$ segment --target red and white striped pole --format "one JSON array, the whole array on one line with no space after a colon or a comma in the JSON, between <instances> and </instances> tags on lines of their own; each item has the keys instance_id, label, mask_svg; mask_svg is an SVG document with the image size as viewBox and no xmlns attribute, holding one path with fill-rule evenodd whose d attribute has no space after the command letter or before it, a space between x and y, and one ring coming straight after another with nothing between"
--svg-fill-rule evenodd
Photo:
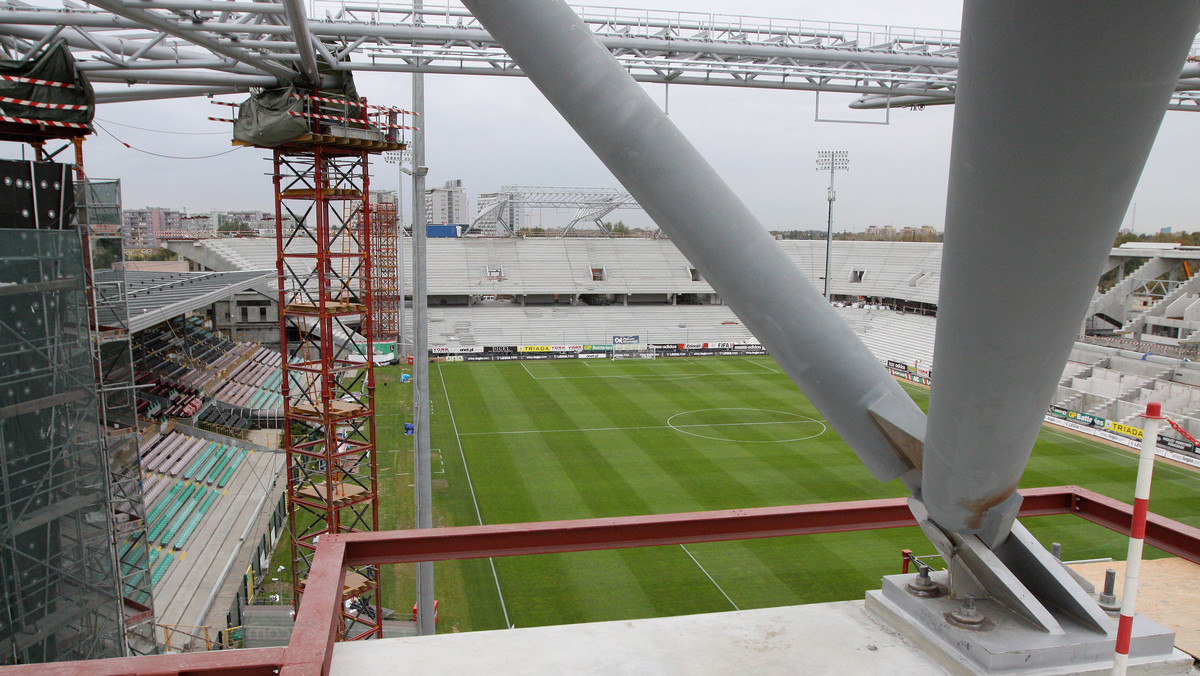
<instances>
[{"instance_id":1,"label":"red and white striped pole","mask_svg":"<svg viewBox=\"0 0 1200 676\"><path fill-rule=\"evenodd\" d=\"M1143 416L1145 420L1135 488L1135 497L1127 559L1122 602L1119 621L1113 670L1113 676L1124 676L1127 670L1140 567L1142 557L1146 522L1159 424L1162 418L1160 403L1150 401Z\"/></svg>"}]
</instances>

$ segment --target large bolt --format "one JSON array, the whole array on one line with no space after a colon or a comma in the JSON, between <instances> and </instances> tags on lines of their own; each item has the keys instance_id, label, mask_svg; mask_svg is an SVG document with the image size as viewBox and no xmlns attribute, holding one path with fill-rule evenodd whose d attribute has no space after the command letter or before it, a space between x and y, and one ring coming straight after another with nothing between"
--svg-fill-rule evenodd
<instances>
[{"instance_id":1,"label":"large bolt","mask_svg":"<svg viewBox=\"0 0 1200 676\"><path fill-rule=\"evenodd\" d=\"M1056 559L1061 560L1061 555L1062 547L1061 543L1053 542L1051 546L1051 555Z\"/></svg>"},{"instance_id":2,"label":"large bolt","mask_svg":"<svg viewBox=\"0 0 1200 676\"><path fill-rule=\"evenodd\" d=\"M930 577L931 566L919 563L917 576L906 585L906 589L915 596L924 597L933 597L941 595L942 590Z\"/></svg>"},{"instance_id":3,"label":"large bolt","mask_svg":"<svg viewBox=\"0 0 1200 676\"><path fill-rule=\"evenodd\" d=\"M1105 611L1111 614L1117 614L1120 610L1120 603L1115 595L1115 590L1116 570L1109 568L1106 572L1103 590L1099 596L1099 605Z\"/></svg>"},{"instance_id":4,"label":"large bolt","mask_svg":"<svg viewBox=\"0 0 1200 676\"><path fill-rule=\"evenodd\" d=\"M970 596L964 597L962 606L951 612L951 619L962 625L977 626L982 624L985 618L975 606L974 597Z\"/></svg>"}]
</instances>

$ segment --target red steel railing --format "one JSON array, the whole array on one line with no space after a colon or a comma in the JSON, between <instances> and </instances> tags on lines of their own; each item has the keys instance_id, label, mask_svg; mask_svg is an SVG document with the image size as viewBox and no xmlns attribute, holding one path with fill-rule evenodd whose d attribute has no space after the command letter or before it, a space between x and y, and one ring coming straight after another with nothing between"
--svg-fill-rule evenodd
<instances>
[{"instance_id":1,"label":"red steel railing","mask_svg":"<svg viewBox=\"0 0 1200 676\"><path fill-rule=\"evenodd\" d=\"M72 676L112 676L135 673L146 676L229 674L236 676L321 676L328 673L342 606L341 588L348 566L506 556L665 545L916 526L904 498L792 506L466 527L371 532L322 535L288 647L266 648L2 667L0 674L28 674ZM1022 490L1021 517L1070 514L1128 535L1133 509L1130 505L1075 485ZM1146 543L1200 564L1200 529L1151 513L1147 522Z\"/></svg>"}]
</instances>

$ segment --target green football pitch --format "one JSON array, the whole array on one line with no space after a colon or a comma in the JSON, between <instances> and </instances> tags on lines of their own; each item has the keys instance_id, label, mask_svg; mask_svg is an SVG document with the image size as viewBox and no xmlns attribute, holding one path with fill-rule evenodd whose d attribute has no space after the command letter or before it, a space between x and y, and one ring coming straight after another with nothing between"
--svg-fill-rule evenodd
<instances>
[{"instance_id":1,"label":"green football pitch","mask_svg":"<svg viewBox=\"0 0 1200 676\"><path fill-rule=\"evenodd\" d=\"M438 527L771 506L905 496L900 483L879 484L768 356L642 360L567 360L430 364L435 523ZM475 630L662 616L861 598L883 575L899 572L901 548L932 555L933 549L917 528L898 529L662 547L435 563L435 588L440 610L439 631ZM1021 486L1076 484L1130 502L1137 458L1130 452L1044 427ZM400 435L410 395L409 386L399 384L400 367L379 368L378 430L380 451L381 528L406 528L412 524L411 438ZM1025 522L1044 544L1061 542L1065 559L1125 558L1126 538L1072 516L1033 518ZM1200 475L1158 463L1151 510L1199 526ZM385 607L412 609L412 566L388 566L384 573ZM927 406L927 390L905 385L922 409Z\"/></svg>"}]
</instances>

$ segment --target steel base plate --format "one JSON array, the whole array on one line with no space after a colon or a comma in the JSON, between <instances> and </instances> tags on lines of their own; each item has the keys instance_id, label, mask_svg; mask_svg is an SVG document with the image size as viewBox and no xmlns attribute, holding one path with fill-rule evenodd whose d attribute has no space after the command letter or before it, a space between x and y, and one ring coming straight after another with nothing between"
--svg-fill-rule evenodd
<instances>
[{"instance_id":1,"label":"steel base plate","mask_svg":"<svg viewBox=\"0 0 1200 676\"><path fill-rule=\"evenodd\" d=\"M1107 635L1089 630L1062 613L1051 610L1064 629L1062 635L1042 632L990 599L979 599L974 603L987 621L973 626L955 622L952 614L962 606L962 600L948 597L922 598L907 591L906 586L915 574L885 576L881 589L867 592L866 607L886 624L920 645L946 669L965 674L1106 674L1111 672L1115 648L1116 620ZM1136 616L1131 646L1130 673L1149 674L1190 674L1191 656L1174 649L1174 632L1142 616ZM934 574L934 581L945 584L943 572Z\"/></svg>"}]
</instances>

